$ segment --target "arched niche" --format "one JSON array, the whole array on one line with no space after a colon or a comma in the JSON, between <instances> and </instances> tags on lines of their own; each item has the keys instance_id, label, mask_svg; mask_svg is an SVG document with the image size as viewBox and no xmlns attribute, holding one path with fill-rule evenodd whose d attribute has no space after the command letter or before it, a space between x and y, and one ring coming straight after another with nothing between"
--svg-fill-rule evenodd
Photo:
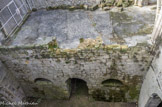
<instances>
[{"instance_id":1,"label":"arched niche","mask_svg":"<svg viewBox=\"0 0 162 107\"><path fill-rule=\"evenodd\" d=\"M95 100L101 101L116 102L125 102L126 100L126 95L128 91L128 90L127 86L122 83L122 81L115 79L107 79L101 82L102 87L94 91L93 91L92 95Z\"/></svg>"},{"instance_id":2,"label":"arched niche","mask_svg":"<svg viewBox=\"0 0 162 107\"><path fill-rule=\"evenodd\" d=\"M44 78L37 78L33 81L37 84L42 85L52 84L52 81L49 80Z\"/></svg>"},{"instance_id":3,"label":"arched niche","mask_svg":"<svg viewBox=\"0 0 162 107\"><path fill-rule=\"evenodd\" d=\"M108 80L104 80L102 83L103 86L108 87L119 87L123 86L123 84L120 80L114 79L106 79Z\"/></svg>"}]
</instances>

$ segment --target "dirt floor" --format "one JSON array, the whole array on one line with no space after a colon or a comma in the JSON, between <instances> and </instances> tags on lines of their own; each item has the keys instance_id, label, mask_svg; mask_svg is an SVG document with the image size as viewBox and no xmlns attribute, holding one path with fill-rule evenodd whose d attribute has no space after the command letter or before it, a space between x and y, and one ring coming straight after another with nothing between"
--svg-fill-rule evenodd
<instances>
[{"instance_id":1,"label":"dirt floor","mask_svg":"<svg viewBox=\"0 0 162 107\"><path fill-rule=\"evenodd\" d=\"M53 100L43 101L38 105L33 107L136 107L138 106L134 103L115 103L111 102L111 103L109 102L95 101L88 97L88 96L83 95L80 95L76 96L72 96L70 100Z\"/></svg>"},{"instance_id":2,"label":"dirt floor","mask_svg":"<svg viewBox=\"0 0 162 107\"><path fill-rule=\"evenodd\" d=\"M48 101L50 100L46 101L42 101L39 105L33 107L137 107L135 103L112 103L108 102L94 101L89 98L88 97L83 95L78 95L80 96L74 96L69 100L57 100L53 101L55 100Z\"/></svg>"}]
</instances>

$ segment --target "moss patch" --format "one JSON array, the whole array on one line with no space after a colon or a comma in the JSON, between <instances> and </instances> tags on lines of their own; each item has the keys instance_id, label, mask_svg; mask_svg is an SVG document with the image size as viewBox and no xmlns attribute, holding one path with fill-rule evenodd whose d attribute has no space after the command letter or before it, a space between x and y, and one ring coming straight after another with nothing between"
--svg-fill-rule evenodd
<instances>
[{"instance_id":1,"label":"moss patch","mask_svg":"<svg viewBox=\"0 0 162 107\"><path fill-rule=\"evenodd\" d=\"M129 94L132 100L135 99L137 99L139 95L139 90L136 89L136 87L130 87L129 92Z\"/></svg>"},{"instance_id":2,"label":"moss patch","mask_svg":"<svg viewBox=\"0 0 162 107\"><path fill-rule=\"evenodd\" d=\"M127 7L133 4L132 1L133 0L102 0L99 4L90 6L88 5L81 5L83 4L79 5L72 5L74 6L70 5L61 5L52 7L52 6L47 7L46 9L49 10L63 9L67 9L72 11L78 9L83 9L93 11L99 9L97 8L111 7L115 6L120 7Z\"/></svg>"},{"instance_id":3,"label":"moss patch","mask_svg":"<svg viewBox=\"0 0 162 107\"><path fill-rule=\"evenodd\" d=\"M84 42L84 38L80 38L80 43L83 43Z\"/></svg>"},{"instance_id":4,"label":"moss patch","mask_svg":"<svg viewBox=\"0 0 162 107\"><path fill-rule=\"evenodd\" d=\"M55 49L59 48L58 44L55 38L53 41L52 39L52 41L48 43L48 48L51 49Z\"/></svg>"},{"instance_id":5,"label":"moss patch","mask_svg":"<svg viewBox=\"0 0 162 107\"><path fill-rule=\"evenodd\" d=\"M136 33L139 35L147 34L151 34L153 30L153 26L149 26L145 25Z\"/></svg>"}]
</instances>

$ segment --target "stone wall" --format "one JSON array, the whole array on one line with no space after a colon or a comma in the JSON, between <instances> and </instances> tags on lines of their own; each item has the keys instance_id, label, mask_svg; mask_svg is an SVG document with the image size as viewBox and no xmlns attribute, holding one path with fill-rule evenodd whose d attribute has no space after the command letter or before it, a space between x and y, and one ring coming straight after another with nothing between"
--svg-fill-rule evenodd
<instances>
[{"instance_id":1,"label":"stone wall","mask_svg":"<svg viewBox=\"0 0 162 107\"><path fill-rule=\"evenodd\" d=\"M134 0L134 5L141 6L146 6L152 4L156 4L157 2L157 0Z\"/></svg>"},{"instance_id":2,"label":"stone wall","mask_svg":"<svg viewBox=\"0 0 162 107\"><path fill-rule=\"evenodd\" d=\"M6 104L10 102L12 103L17 102L23 101L23 100L25 97L23 90L22 90L20 85L12 74L6 69L5 65L1 62L0 63L0 106L6 105L4 104L6 101Z\"/></svg>"},{"instance_id":3,"label":"stone wall","mask_svg":"<svg viewBox=\"0 0 162 107\"><path fill-rule=\"evenodd\" d=\"M162 100L161 101L162 97L162 69L161 65L162 61L162 46L161 42L160 42L161 38L157 37L159 38L157 39L160 43L159 45L159 42L154 50L155 52L155 56L149 69L147 75L146 75L141 89L139 101L139 107L157 107Z\"/></svg>"},{"instance_id":4,"label":"stone wall","mask_svg":"<svg viewBox=\"0 0 162 107\"><path fill-rule=\"evenodd\" d=\"M82 5L86 4L84 5L90 5L91 6L99 4L99 2L102 0L33 0L35 1L31 0L28 0L29 7L30 5L32 9L33 8L37 8L37 9L50 7L63 6L71 6Z\"/></svg>"},{"instance_id":5,"label":"stone wall","mask_svg":"<svg viewBox=\"0 0 162 107\"><path fill-rule=\"evenodd\" d=\"M98 8L99 7L108 7L106 6L111 7L116 6L120 7L124 6L122 7L128 7L128 6L133 4L133 0L33 0L35 1L31 0L28 0L27 3L28 4L30 8L35 9L49 8L49 7L54 9L57 8L65 9L66 8L74 8L89 9L94 10Z\"/></svg>"},{"instance_id":6,"label":"stone wall","mask_svg":"<svg viewBox=\"0 0 162 107\"><path fill-rule=\"evenodd\" d=\"M60 99L64 99L69 98L70 93L69 89L69 85L67 81L70 78L77 78L86 81L89 89L89 94L93 96L97 100L114 101L133 102L137 101L143 77L145 74L150 64L152 57L149 51L150 46L143 43L133 47L128 47L124 45L103 45L99 43L91 42L92 44L86 46L83 41L85 40L79 40L82 42L77 49L60 49L57 45L55 40L46 45L41 46L7 47L0 47L0 58L7 66L7 68L13 72L24 87L25 94L29 97L36 97Z\"/></svg>"},{"instance_id":7,"label":"stone wall","mask_svg":"<svg viewBox=\"0 0 162 107\"><path fill-rule=\"evenodd\" d=\"M148 3L151 4L156 4L157 2L157 0L148 0Z\"/></svg>"},{"instance_id":8,"label":"stone wall","mask_svg":"<svg viewBox=\"0 0 162 107\"><path fill-rule=\"evenodd\" d=\"M0 30L0 45L2 45L2 41L5 39L3 34Z\"/></svg>"},{"instance_id":9,"label":"stone wall","mask_svg":"<svg viewBox=\"0 0 162 107\"><path fill-rule=\"evenodd\" d=\"M126 7L133 4L134 3L136 4L134 5L139 5L139 6L151 4L155 4L156 2L156 0L33 0L35 1L31 0L27 0L29 1L27 2L31 8L34 8L38 9L52 7L58 7L65 8L67 6L80 6L84 8L84 6L86 6L85 9L88 6L92 7L92 8L97 6L98 4L98 7L102 7L109 6L107 7L115 6L122 7L120 6L125 7Z\"/></svg>"}]
</instances>

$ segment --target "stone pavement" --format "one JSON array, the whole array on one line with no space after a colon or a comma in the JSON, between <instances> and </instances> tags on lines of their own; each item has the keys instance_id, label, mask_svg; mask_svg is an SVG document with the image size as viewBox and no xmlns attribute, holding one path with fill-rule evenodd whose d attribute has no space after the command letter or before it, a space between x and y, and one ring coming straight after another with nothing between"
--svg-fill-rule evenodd
<instances>
[{"instance_id":1,"label":"stone pavement","mask_svg":"<svg viewBox=\"0 0 162 107\"><path fill-rule=\"evenodd\" d=\"M61 48L75 48L79 45L81 37L82 38L95 38L98 36L102 36L102 38L105 44L114 44L118 43L122 44L124 43L132 45L137 43L135 42L138 42L148 40L152 30L154 22L155 10L152 9L148 7L141 8L137 7L128 7L130 8L126 8L123 12L120 12L119 8L115 8L110 11L104 11L98 10L94 11L74 10L75 11L63 10L50 10L52 11L41 10L34 12L31 15L22 27L15 35L16 38L8 45L19 45L17 46L26 45L35 45L46 44L53 39L56 38Z\"/></svg>"}]
</instances>

